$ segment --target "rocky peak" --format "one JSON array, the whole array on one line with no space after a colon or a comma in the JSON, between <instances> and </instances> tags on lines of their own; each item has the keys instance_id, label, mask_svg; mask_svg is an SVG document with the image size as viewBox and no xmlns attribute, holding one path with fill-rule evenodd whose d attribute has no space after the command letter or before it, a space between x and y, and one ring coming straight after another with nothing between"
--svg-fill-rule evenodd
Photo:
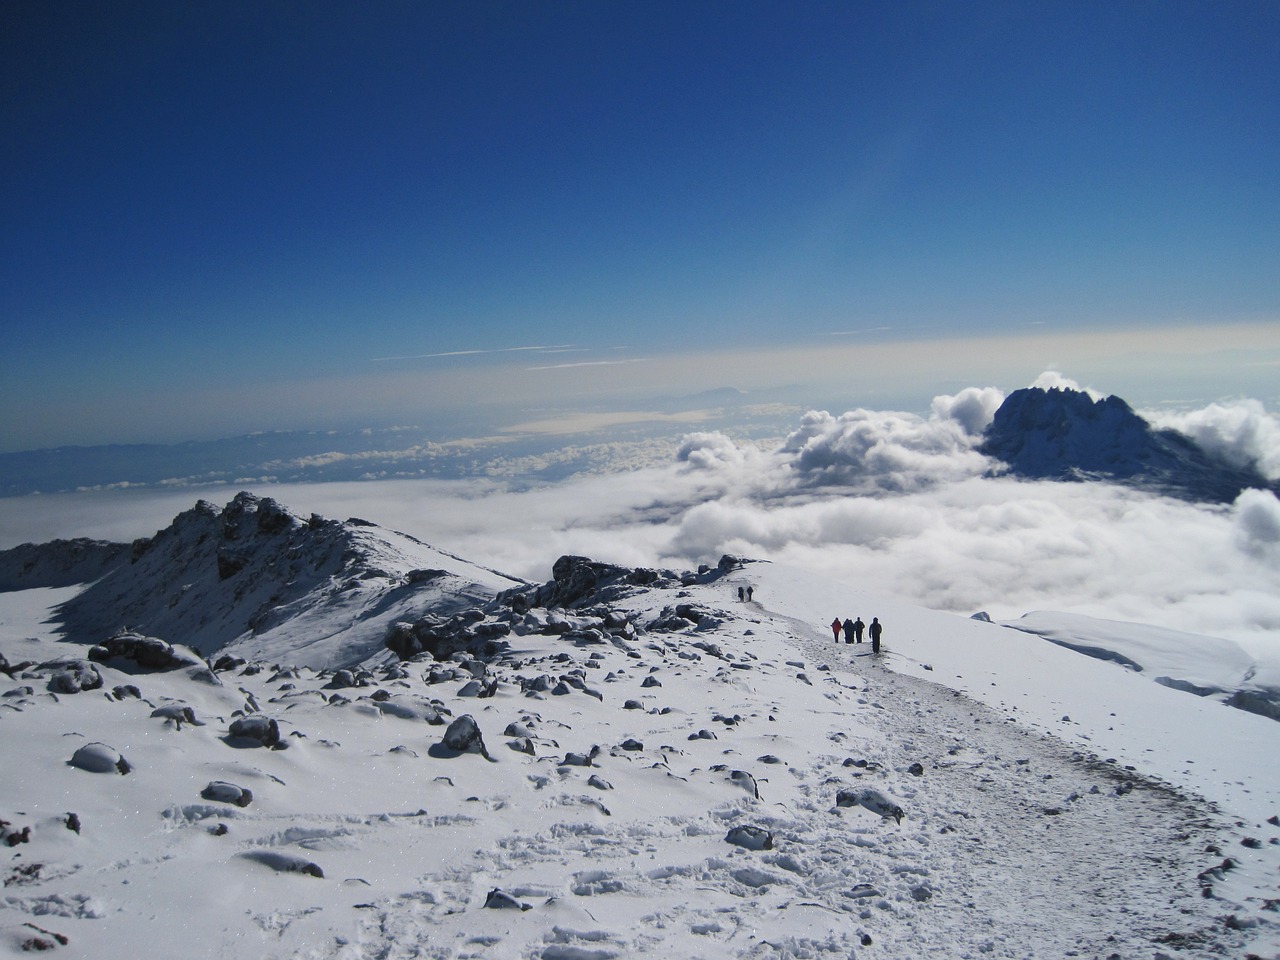
<instances>
[{"instance_id":1,"label":"rocky peak","mask_svg":"<svg viewBox=\"0 0 1280 960\"><path fill-rule=\"evenodd\" d=\"M1231 502L1246 487L1272 488L1257 470L1237 468L1212 456L1187 437L1172 430L1156 430L1117 396L1095 400L1083 392L1067 389L1028 388L1015 391L1006 398L986 431L979 451L1007 463L1010 474L1030 479L1075 480L1101 479L1141 487L1192 501Z\"/></svg>"}]
</instances>

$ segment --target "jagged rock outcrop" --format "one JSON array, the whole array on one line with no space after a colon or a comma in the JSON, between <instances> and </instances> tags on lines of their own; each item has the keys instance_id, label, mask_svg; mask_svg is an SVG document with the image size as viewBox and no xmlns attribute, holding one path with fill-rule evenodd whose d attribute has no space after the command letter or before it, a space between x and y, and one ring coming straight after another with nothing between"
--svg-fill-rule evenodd
<instances>
[{"instance_id":1,"label":"jagged rock outcrop","mask_svg":"<svg viewBox=\"0 0 1280 960\"><path fill-rule=\"evenodd\" d=\"M1172 430L1156 430L1121 399L1113 396L1095 401L1086 393L1068 389L1028 388L1011 392L997 411L978 450L1007 464L1011 474L1029 479L1074 480L1104 479L1198 502L1232 502L1245 488L1276 489L1257 469L1241 469L1212 456L1187 437Z\"/></svg>"},{"instance_id":2,"label":"jagged rock outcrop","mask_svg":"<svg viewBox=\"0 0 1280 960\"><path fill-rule=\"evenodd\" d=\"M93 584L59 608L59 618L69 640L106 646L124 623L138 634L189 647L201 655L241 653L251 660L271 660L286 656L292 662L321 667L354 666L382 651L389 624L416 620L429 612L444 618L484 603L521 581L461 560L409 537L360 520L336 521L313 515L303 518L271 499L241 492L223 508L202 500L154 536L131 544L95 546L89 541L61 541L5 553L9 569L92 573ZM75 565L67 559L76 551L88 558Z\"/></svg>"}]
</instances>

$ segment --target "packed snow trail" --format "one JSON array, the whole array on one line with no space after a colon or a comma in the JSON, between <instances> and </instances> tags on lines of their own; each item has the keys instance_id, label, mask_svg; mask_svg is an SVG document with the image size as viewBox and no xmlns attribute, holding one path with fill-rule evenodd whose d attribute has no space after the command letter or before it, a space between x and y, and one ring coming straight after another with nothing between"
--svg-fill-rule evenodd
<instances>
[{"instance_id":1,"label":"packed snow trail","mask_svg":"<svg viewBox=\"0 0 1280 960\"><path fill-rule=\"evenodd\" d=\"M1117 764L1097 760L1051 737L1033 733L991 709L939 685L892 672L868 645L821 645L799 630L796 645L815 661L857 671L884 738L883 765L902 774L918 763L913 784L898 791L908 817L922 817L921 829L909 842L930 848L928 884L932 899L949 901L931 919L947 918L940 928L886 931L880 939L905 949L941 949L973 941L975 931L986 932L977 949L993 956L1133 956L1154 944L1213 947L1223 941L1214 909L1206 909L1197 875L1223 858L1206 852L1221 826L1208 808Z\"/></svg>"}]
</instances>

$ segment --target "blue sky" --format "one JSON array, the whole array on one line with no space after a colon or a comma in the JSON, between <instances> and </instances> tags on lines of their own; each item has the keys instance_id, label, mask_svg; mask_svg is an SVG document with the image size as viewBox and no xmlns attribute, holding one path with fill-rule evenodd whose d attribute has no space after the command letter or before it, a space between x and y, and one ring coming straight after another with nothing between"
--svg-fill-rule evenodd
<instances>
[{"instance_id":1,"label":"blue sky","mask_svg":"<svg viewBox=\"0 0 1280 960\"><path fill-rule=\"evenodd\" d=\"M1025 378L1074 353L1117 371L1178 369L1213 371L1191 389L1212 395L1239 389L1245 360L1264 384L1280 358L1280 7L1272 3L455 3L18 3L0 8L0 211L0 318L0 450L114 441L171 440L371 419L424 419L435 409L494 400L527 410L615 393L788 385L822 396L840 371L870 364L898 384L919 376L923 403L951 357L982 356L953 375Z\"/></svg>"}]
</instances>

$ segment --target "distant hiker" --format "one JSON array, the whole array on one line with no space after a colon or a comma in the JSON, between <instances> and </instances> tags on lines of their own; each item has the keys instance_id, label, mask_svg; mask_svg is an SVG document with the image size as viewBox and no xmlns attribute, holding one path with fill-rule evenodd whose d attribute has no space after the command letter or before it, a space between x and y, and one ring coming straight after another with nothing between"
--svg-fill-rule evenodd
<instances>
[{"instance_id":1,"label":"distant hiker","mask_svg":"<svg viewBox=\"0 0 1280 960\"><path fill-rule=\"evenodd\" d=\"M753 598L753 587L749 585L746 588L746 599L749 603Z\"/></svg>"},{"instance_id":2,"label":"distant hiker","mask_svg":"<svg viewBox=\"0 0 1280 960\"><path fill-rule=\"evenodd\" d=\"M744 599L744 588L740 585L737 590L739 600L741 603Z\"/></svg>"},{"instance_id":3,"label":"distant hiker","mask_svg":"<svg viewBox=\"0 0 1280 960\"><path fill-rule=\"evenodd\" d=\"M846 618L843 622L842 627L844 638L846 644L853 644L853 636L854 624L850 619Z\"/></svg>"},{"instance_id":4,"label":"distant hiker","mask_svg":"<svg viewBox=\"0 0 1280 960\"><path fill-rule=\"evenodd\" d=\"M842 628L842 624L838 616L830 623L833 630L834 640L838 644Z\"/></svg>"},{"instance_id":5,"label":"distant hiker","mask_svg":"<svg viewBox=\"0 0 1280 960\"><path fill-rule=\"evenodd\" d=\"M859 616L853 624L853 630L856 643L861 644L863 641L863 634L865 627L865 625Z\"/></svg>"},{"instance_id":6,"label":"distant hiker","mask_svg":"<svg viewBox=\"0 0 1280 960\"><path fill-rule=\"evenodd\" d=\"M879 653L882 629L881 625L877 618L873 617L869 630L873 649L873 653Z\"/></svg>"}]
</instances>

